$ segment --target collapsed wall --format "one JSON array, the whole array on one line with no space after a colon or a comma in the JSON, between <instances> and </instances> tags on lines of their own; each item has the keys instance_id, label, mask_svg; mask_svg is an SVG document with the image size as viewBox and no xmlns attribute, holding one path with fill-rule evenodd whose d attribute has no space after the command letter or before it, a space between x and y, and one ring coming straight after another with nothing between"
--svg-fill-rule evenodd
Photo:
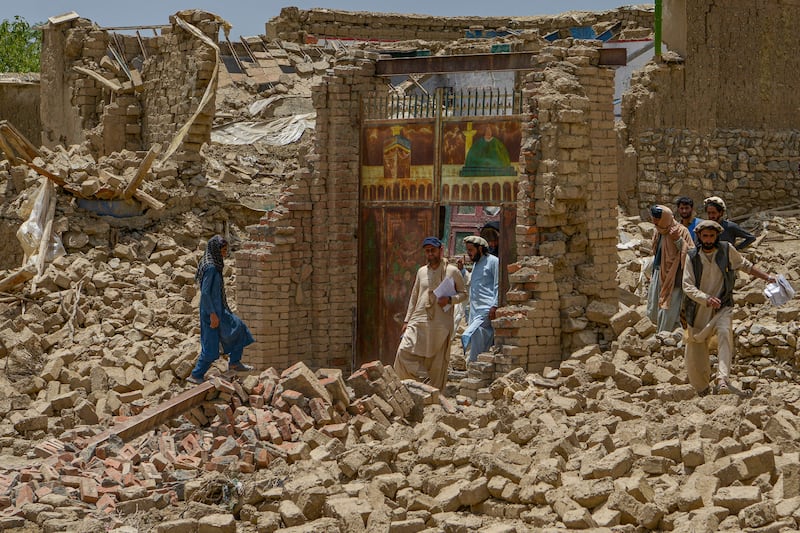
<instances>
[{"instance_id":1,"label":"collapsed wall","mask_svg":"<svg viewBox=\"0 0 800 533\"><path fill-rule=\"evenodd\" d=\"M666 47L685 52L685 58L669 52L662 63L651 64L631 78L631 89L623 98L623 120L626 127L621 133L623 166L631 171L621 177L620 197L631 212L635 213L653 203L671 203L677 196L688 195L697 202L712 193L723 195L733 215L797 202L800 197L797 177L800 147L797 125L800 118L800 93L793 89L800 62L794 51L793 32L786 25L800 10L797 6L774 2L740 2L728 3L672 1L663 25L686 30L664 33L675 37Z\"/></svg>"},{"instance_id":2,"label":"collapsed wall","mask_svg":"<svg viewBox=\"0 0 800 533\"><path fill-rule=\"evenodd\" d=\"M222 21L216 15L196 10L187 10L171 17L172 26L160 26L161 34L153 38L116 34L98 27L88 20L78 18L59 23L49 23L43 28L41 114L43 143L47 146L80 144L88 140L97 156L123 150L144 150L157 143L169 144L180 127L191 119L212 79L217 59L216 51L176 23L175 16L198 28L216 44ZM199 148L209 140L214 111L213 93L205 108L207 112L199 114L172 160L178 162L179 170L192 174L199 172Z\"/></svg>"},{"instance_id":3,"label":"collapsed wall","mask_svg":"<svg viewBox=\"0 0 800 533\"><path fill-rule=\"evenodd\" d=\"M524 129L523 146L524 172L520 175L516 235L519 261L508 268L511 289L508 293L509 306L498 310L499 320L495 322L497 343L503 345L503 353L514 357L529 371L540 371L546 366L557 366L564 354L582 346L610 341L613 335L608 327L610 317L617 311L615 271L616 219L616 163L613 153L613 97L614 71L600 66L598 46L574 45L545 47L536 58L536 70L527 76L524 97L530 106L531 120Z\"/></svg>"},{"instance_id":4,"label":"collapsed wall","mask_svg":"<svg viewBox=\"0 0 800 533\"><path fill-rule=\"evenodd\" d=\"M497 30L517 32L534 29L544 35L564 29L570 26L596 26L603 29L620 22L623 27L652 28L653 15L651 6L627 6L603 12L575 12L552 16L502 17L443 17L409 14L341 11L321 8L306 10L290 7L282 8L280 15L266 23L266 33L268 37L301 43L318 38L384 40L409 40L414 39L450 41L464 37L465 31L470 28L479 28L484 31Z\"/></svg>"},{"instance_id":5,"label":"collapsed wall","mask_svg":"<svg viewBox=\"0 0 800 533\"><path fill-rule=\"evenodd\" d=\"M617 311L615 272L616 218L616 160L614 155L613 104L613 71L599 65L598 45L578 45L566 40L544 48L528 79L524 99L530 117L523 127L524 173L519 177L516 234L518 263L509 267L508 306L500 309L496 323L496 342L504 347L493 367L502 371L512 365L537 371L559 363L564 354L581 345L610 342L609 318ZM299 360L316 367L355 368L355 358L374 359L378 354L356 354L355 340L358 281L358 259L359 113L361 99L384 86L374 74L377 55L359 51L349 58L341 58L333 70L313 92L317 118L316 154L308 159L308 172L301 173L289 196L250 230L250 241L236 255L239 310L260 342L254 348L256 365L285 366Z\"/></svg>"}]
</instances>

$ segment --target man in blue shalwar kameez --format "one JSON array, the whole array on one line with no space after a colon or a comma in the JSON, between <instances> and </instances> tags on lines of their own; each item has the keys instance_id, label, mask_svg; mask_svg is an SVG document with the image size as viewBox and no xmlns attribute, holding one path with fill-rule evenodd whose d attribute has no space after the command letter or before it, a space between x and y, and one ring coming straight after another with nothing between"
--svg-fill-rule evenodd
<instances>
[{"instance_id":1,"label":"man in blue shalwar kameez","mask_svg":"<svg viewBox=\"0 0 800 533\"><path fill-rule=\"evenodd\" d=\"M469 322L461 338L462 346L466 355L469 347L468 358L469 363L476 361L479 354L487 351L494 344L494 332L491 322L495 317L499 299L499 260L496 256L489 254L487 242L484 238L474 235L464 238L468 254L473 262L469 291Z\"/></svg>"},{"instance_id":2,"label":"man in blue shalwar kameez","mask_svg":"<svg viewBox=\"0 0 800 533\"><path fill-rule=\"evenodd\" d=\"M216 234L208 242L205 254L198 265L195 279L200 285L201 292L200 307L200 331L201 351L195 366L187 381L197 384L202 383L209 368L220 357L220 344L229 357L229 369L237 371L249 371L254 369L241 361L244 347L255 342L247 326L238 316L231 312L227 302L222 274L224 266L223 258L227 256L228 246L227 240Z\"/></svg>"}]
</instances>

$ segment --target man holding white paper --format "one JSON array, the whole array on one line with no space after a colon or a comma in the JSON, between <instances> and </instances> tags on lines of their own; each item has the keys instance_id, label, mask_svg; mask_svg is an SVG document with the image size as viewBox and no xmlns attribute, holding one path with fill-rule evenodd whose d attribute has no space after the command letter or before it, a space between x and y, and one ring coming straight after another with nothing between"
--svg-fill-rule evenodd
<instances>
[{"instance_id":1,"label":"man holding white paper","mask_svg":"<svg viewBox=\"0 0 800 533\"><path fill-rule=\"evenodd\" d=\"M443 244L437 237L428 237L422 242L427 264L418 270L410 298L403 327L403 332L393 367L401 379L413 379L421 381L423 373L427 374L430 385L441 390L446 386L450 354L450 346L454 333L453 305L466 300L467 296L464 281L457 267L443 260Z\"/></svg>"}]
</instances>

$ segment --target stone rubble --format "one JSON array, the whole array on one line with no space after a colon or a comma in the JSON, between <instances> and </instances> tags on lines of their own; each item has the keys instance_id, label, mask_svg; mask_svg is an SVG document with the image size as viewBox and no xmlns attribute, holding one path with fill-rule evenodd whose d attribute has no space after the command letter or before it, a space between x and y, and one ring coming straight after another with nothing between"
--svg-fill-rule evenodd
<instances>
[{"instance_id":1,"label":"stone rubble","mask_svg":"<svg viewBox=\"0 0 800 533\"><path fill-rule=\"evenodd\" d=\"M185 181L171 168L158 169L141 187L166 207L123 220L97 216L60 197L55 224L69 254L49 265L36 290L2 296L0 311L0 529L34 531L272 532L277 531L505 532L559 529L591 529L597 531L786 531L800 528L800 388L795 370L798 360L798 302L774 310L764 301L761 284L741 275L737 284L735 381L748 394L698 397L684 379L682 333L658 334L643 314L641 274L653 227L637 217L620 217L619 283L620 309L586 309L592 320L607 323L618 337L612 344L581 347L557 367L532 375L516 367L512 345L482 355L442 391L414 381L399 381L390 366L368 362L348 377L333 369L311 370L301 363L230 381L219 378L202 405L127 443L114 438L94 448L87 445L95 435L179 394L198 354L197 291L193 278L203 236L227 232L236 240L268 205L277 205L309 150L311 134L293 146L204 147L206 174ZM124 150L99 160L84 145L44 152L43 166L54 169L88 197L102 199L111 176L130 177L146 153ZM262 117L278 116L309 104L311 83L331 64L326 56L306 65L304 46L287 44L282 58L297 69L258 96L289 95L297 99L264 109ZM800 286L800 262L793 250L798 218L777 216L755 221L770 233L749 255L761 265L774 265L796 287ZM0 162L3 219L13 225L41 180L35 172ZM220 89L218 122L245 117L255 86ZM228 298L234 303L233 260L226 263Z\"/></svg>"},{"instance_id":2,"label":"stone rubble","mask_svg":"<svg viewBox=\"0 0 800 533\"><path fill-rule=\"evenodd\" d=\"M399 382L391 367L369 362L345 380L339 370L312 371L300 362L279 374L274 368L238 381L218 381L216 393L169 425L126 443L112 440L90 451L83 445L97 430L97 413L78 389L32 401L25 393L4 401L9 422L2 441L30 460L2 470L3 527L21 527L28 521L55 532L62 524L79 522L84 530L134 523L158 531L233 531L236 523L250 531L328 530L335 531L526 531L538 528L698 531L738 530L771 531L796 527L800 506L797 479L800 388L793 382L756 374L752 396L697 396L683 375L679 333L656 336L662 349L641 353L635 348L650 333L638 321L624 329L617 346L603 352L597 345L577 351L552 372L554 387L541 386L542 377L516 369L490 383L490 398L473 402L459 395L454 403L431 387L413 381ZM42 382L66 371L63 357L42 370ZM125 396L131 414L146 408L140 394ZM621 310L611 322L631 323L630 310ZM58 413L67 430L49 422Z\"/></svg>"}]
</instances>

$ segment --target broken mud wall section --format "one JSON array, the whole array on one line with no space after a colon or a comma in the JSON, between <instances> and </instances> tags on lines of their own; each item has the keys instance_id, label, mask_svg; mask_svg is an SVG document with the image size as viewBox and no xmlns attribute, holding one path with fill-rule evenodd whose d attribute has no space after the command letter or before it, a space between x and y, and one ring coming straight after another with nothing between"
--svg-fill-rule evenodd
<instances>
[{"instance_id":1,"label":"broken mud wall section","mask_svg":"<svg viewBox=\"0 0 800 533\"><path fill-rule=\"evenodd\" d=\"M688 195L698 202L712 193L724 196L732 215L796 203L800 198L798 167L800 160L800 93L796 89L800 74L800 61L789 22L800 15L800 6L771 3L734 2L723 5L705 1L686 4L685 9L671 11L676 20L666 19L663 24L686 27L685 42L675 42L675 49L686 49L686 58L669 53L662 63L649 65L631 79L631 91L623 97L623 120L626 126L621 132L621 166L631 170L621 175L620 198L633 214L653 203L671 203L677 196Z\"/></svg>"},{"instance_id":2,"label":"broken mud wall section","mask_svg":"<svg viewBox=\"0 0 800 533\"><path fill-rule=\"evenodd\" d=\"M554 16L504 17L439 17L423 15L388 13L355 12L324 9L301 10L295 7L282 8L280 15L266 23L267 37L302 43L317 37L347 39L388 40L451 40L463 38L467 29L478 28L485 30L509 30L513 32L524 30L538 30L542 36L572 26L607 26L620 22L622 27L651 28L653 20L653 8L649 6L629 6L605 12L578 12Z\"/></svg>"},{"instance_id":3,"label":"broken mud wall section","mask_svg":"<svg viewBox=\"0 0 800 533\"><path fill-rule=\"evenodd\" d=\"M159 27L160 35L150 38L116 34L99 28L88 20L79 18L45 26L42 53L42 93L41 97L42 141L47 146L80 144L89 139L96 157L122 150L143 150L157 143L168 144L181 126L191 119L211 81L216 64L216 51L177 24L176 16L196 27L216 43L222 21L214 14L189 9L171 17L171 26ZM214 94L197 118L173 159L181 171L192 174L200 171L200 146L209 140L214 110Z\"/></svg>"},{"instance_id":4,"label":"broken mud wall section","mask_svg":"<svg viewBox=\"0 0 800 533\"><path fill-rule=\"evenodd\" d=\"M28 138L38 145L41 137L41 124L39 116L40 86L38 73L29 73L25 74L0 74L0 120L5 120L10 122Z\"/></svg>"},{"instance_id":5,"label":"broken mud wall section","mask_svg":"<svg viewBox=\"0 0 800 533\"><path fill-rule=\"evenodd\" d=\"M504 348L486 368L486 380L514 365L536 371L557 363L576 346L611 342L610 317L617 312L616 263L616 168L613 108L613 71L599 65L599 46L562 41L543 48L526 82L522 148L525 169L519 180L516 238L519 263L510 266L509 306L500 309L495 323L497 343ZM317 117L315 154L308 159L308 171L299 173L290 193L256 226L249 227L250 241L236 254L238 309L260 342L254 346L255 365L283 367L300 360L314 367L356 368L355 359L374 360L379 354L356 354L354 348L356 325L359 211L359 102L363 96L387 89L375 74L376 54L356 50L352 57L339 59L334 69L312 93Z\"/></svg>"}]
</instances>

